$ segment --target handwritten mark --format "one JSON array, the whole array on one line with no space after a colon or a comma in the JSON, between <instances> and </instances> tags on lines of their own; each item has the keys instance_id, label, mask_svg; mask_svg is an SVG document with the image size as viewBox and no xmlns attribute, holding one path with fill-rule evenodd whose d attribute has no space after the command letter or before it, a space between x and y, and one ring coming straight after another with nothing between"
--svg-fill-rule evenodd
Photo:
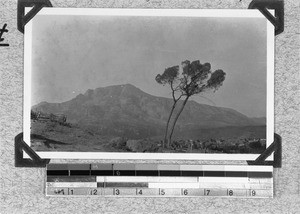
<instances>
[{"instance_id":1,"label":"handwritten mark","mask_svg":"<svg viewBox=\"0 0 300 214\"><path fill-rule=\"evenodd\" d=\"M2 38L3 33L8 32L8 30L6 28L7 24L4 24L2 29L0 29L0 42L0 46L9 46L9 44L5 43L1 43L4 39L5 38Z\"/></svg>"}]
</instances>

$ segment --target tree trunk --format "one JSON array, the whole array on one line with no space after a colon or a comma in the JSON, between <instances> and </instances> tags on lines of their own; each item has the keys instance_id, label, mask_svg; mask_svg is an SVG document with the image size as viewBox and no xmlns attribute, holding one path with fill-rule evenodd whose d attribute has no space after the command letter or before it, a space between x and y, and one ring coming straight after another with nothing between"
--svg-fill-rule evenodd
<instances>
[{"instance_id":1,"label":"tree trunk","mask_svg":"<svg viewBox=\"0 0 300 214\"><path fill-rule=\"evenodd\" d=\"M189 98L189 96L187 96L182 105L173 122L171 128L171 134L170 132L168 141L170 142L168 142L170 146L170 143L172 139L172 137L176 123L185 106Z\"/></svg>"},{"instance_id":2,"label":"tree trunk","mask_svg":"<svg viewBox=\"0 0 300 214\"><path fill-rule=\"evenodd\" d=\"M165 145L167 142L169 147L168 139L167 138L169 126L170 120L172 116L172 115L177 103L177 102L178 101L174 102L168 118L165 132L164 140L163 145L163 149Z\"/></svg>"}]
</instances>

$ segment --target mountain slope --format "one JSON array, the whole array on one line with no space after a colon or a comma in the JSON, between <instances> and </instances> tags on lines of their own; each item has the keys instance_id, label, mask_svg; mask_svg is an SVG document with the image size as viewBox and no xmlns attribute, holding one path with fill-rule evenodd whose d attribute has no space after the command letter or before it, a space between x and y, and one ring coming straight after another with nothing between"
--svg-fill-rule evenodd
<instances>
[{"instance_id":1,"label":"mountain slope","mask_svg":"<svg viewBox=\"0 0 300 214\"><path fill-rule=\"evenodd\" d=\"M85 94L81 94L69 101L61 103L51 103L43 102L31 108L35 111L40 111L48 113L62 113L66 115L69 122L79 124L84 127L95 132L120 136L124 135L135 138L141 137L158 136L162 135L173 101L171 99L153 96L144 92L132 85L128 84L124 85L119 85L100 88L93 90L87 90ZM177 123L176 128L177 133L206 128L235 127L245 127L263 125L265 120L257 118L252 119L232 109L226 108L216 107L198 103L194 101L189 101L186 105Z\"/></svg>"}]
</instances>

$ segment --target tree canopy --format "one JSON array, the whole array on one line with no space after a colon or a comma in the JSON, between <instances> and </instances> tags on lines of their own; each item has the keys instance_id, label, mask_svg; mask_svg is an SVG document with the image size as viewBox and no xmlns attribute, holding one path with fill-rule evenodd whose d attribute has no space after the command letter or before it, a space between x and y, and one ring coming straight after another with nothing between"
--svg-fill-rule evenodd
<instances>
[{"instance_id":1,"label":"tree canopy","mask_svg":"<svg viewBox=\"0 0 300 214\"><path fill-rule=\"evenodd\" d=\"M169 115L166 128L165 139L169 144L174 130L175 125L189 98L194 95L211 90L215 93L223 83L225 79L226 74L223 70L219 69L212 72L210 63L201 64L199 60L191 61L186 60L181 63L182 70L181 74L179 71L180 67L178 65L166 68L162 74L157 74L155 80L160 84L165 85L169 85L172 91L173 105ZM179 100L184 97L185 97L182 105L175 117L170 130L169 129L169 125L172 116L177 105Z\"/></svg>"},{"instance_id":2,"label":"tree canopy","mask_svg":"<svg viewBox=\"0 0 300 214\"><path fill-rule=\"evenodd\" d=\"M180 76L179 70L179 66L173 66L165 69L164 74L158 74L155 79L158 83L163 85L170 84L172 91L180 92L182 96L186 96L189 97L193 95L198 94L205 91L210 90L216 91L222 84L225 79L225 73L223 70L219 69L213 72L211 71L211 67L210 63L201 64L199 60L191 62L188 60L186 60L181 63L182 68L182 72Z\"/></svg>"}]
</instances>

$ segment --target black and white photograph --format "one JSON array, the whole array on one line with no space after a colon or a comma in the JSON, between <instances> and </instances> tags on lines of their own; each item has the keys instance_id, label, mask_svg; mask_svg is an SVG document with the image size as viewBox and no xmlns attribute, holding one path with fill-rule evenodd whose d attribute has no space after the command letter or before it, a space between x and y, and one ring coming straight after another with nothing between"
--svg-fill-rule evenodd
<instances>
[{"instance_id":1,"label":"black and white photograph","mask_svg":"<svg viewBox=\"0 0 300 214\"><path fill-rule=\"evenodd\" d=\"M257 10L189 10L115 9L83 9L43 8L25 27L25 45L24 61L25 65L24 102L24 139L42 157L104 158L157 159L253 159L261 153L273 142L274 125L274 26Z\"/></svg>"}]
</instances>

